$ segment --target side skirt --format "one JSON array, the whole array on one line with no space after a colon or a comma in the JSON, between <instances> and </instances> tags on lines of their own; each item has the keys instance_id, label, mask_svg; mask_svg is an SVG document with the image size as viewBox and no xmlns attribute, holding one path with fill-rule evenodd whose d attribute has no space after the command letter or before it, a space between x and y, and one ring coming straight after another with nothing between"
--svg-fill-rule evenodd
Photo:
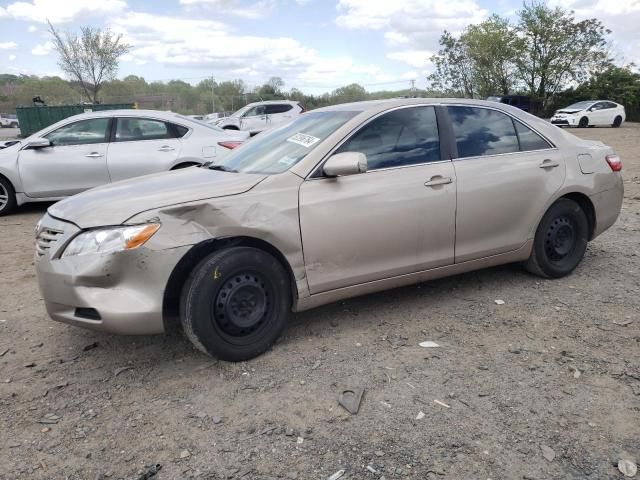
<instances>
[{"instance_id":1,"label":"side skirt","mask_svg":"<svg viewBox=\"0 0 640 480\"><path fill-rule=\"evenodd\" d=\"M303 298L299 298L293 307L293 312L299 312L345 299L409 285L499 265L527 260L530 255L534 239L530 239L520 248L511 252L501 254L428 270L365 283L320 293Z\"/></svg>"}]
</instances>

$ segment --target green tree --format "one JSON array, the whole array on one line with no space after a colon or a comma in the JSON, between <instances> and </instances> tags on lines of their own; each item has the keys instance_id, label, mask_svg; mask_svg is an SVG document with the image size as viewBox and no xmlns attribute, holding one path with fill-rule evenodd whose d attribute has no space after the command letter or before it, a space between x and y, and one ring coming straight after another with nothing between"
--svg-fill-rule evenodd
<instances>
[{"instance_id":1,"label":"green tree","mask_svg":"<svg viewBox=\"0 0 640 480\"><path fill-rule=\"evenodd\" d=\"M517 38L513 29L507 20L497 15L493 15L486 20L476 25L470 25L462 35L460 41L465 45L468 56L473 65L473 82L475 86L477 95L483 98L497 93L505 95L512 93L516 80L516 69L514 63L516 55L516 42Z\"/></svg>"},{"instance_id":2,"label":"green tree","mask_svg":"<svg viewBox=\"0 0 640 480\"><path fill-rule=\"evenodd\" d=\"M432 83L433 88L438 89L456 96L468 98L473 98L476 93L474 62L469 50L468 46L463 39L457 39L449 32L445 30L441 36L439 42L441 48L431 59L435 67L435 72L428 77L428 81Z\"/></svg>"},{"instance_id":3,"label":"green tree","mask_svg":"<svg viewBox=\"0 0 640 480\"><path fill-rule=\"evenodd\" d=\"M558 7L552 8L543 3L535 1L525 4L523 10L518 13L519 21L516 27L517 40L515 45L516 53L514 60L520 79L524 84L530 96L544 107L551 96L563 89L571 82L582 82L600 67L608 62L607 43L605 37L610 31L605 29L601 22L595 18L576 21L572 13Z\"/></svg>"},{"instance_id":4,"label":"green tree","mask_svg":"<svg viewBox=\"0 0 640 480\"><path fill-rule=\"evenodd\" d=\"M360 84L354 83L349 85L339 88L335 90L330 94L331 100L331 104L345 103L352 102L361 101L367 99L367 93L365 89Z\"/></svg>"},{"instance_id":5,"label":"green tree","mask_svg":"<svg viewBox=\"0 0 640 480\"><path fill-rule=\"evenodd\" d=\"M103 30L91 27L82 27L80 36L70 32L63 34L56 30L52 24L48 22L50 32L55 49L59 56L58 64L63 71L79 84L87 98L94 103L98 103L98 94L104 82L113 79L117 72L120 57L130 51L131 46L123 42L121 33L117 35L108 30Z\"/></svg>"}]
</instances>

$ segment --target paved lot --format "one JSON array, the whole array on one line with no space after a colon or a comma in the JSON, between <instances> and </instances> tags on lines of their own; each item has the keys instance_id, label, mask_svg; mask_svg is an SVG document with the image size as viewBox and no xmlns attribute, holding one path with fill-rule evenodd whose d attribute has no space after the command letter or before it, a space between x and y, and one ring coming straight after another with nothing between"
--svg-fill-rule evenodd
<instances>
[{"instance_id":1,"label":"paved lot","mask_svg":"<svg viewBox=\"0 0 640 480\"><path fill-rule=\"evenodd\" d=\"M20 133L20 130L16 128L0 128L0 140L4 141L5 140L17 138Z\"/></svg>"},{"instance_id":2,"label":"paved lot","mask_svg":"<svg viewBox=\"0 0 640 480\"><path fill-rule=\"evenodd\" d=\"M640 124L627 124L623 128L574 130L575 134L611 144L623 156L626 199L617 225L590 244L586 258L574 274L562 280L544 281L526 273L515 264L351 300L298 315L277 346L257 360L236 364L210 361L180 337L114 337L52 322L45 315L32 268L33 227L46 208L32 205L0 222L0 478L59 479L138 478L156 463L163 466L156 478L324 479L344 468L344 479L590 479L623 478L614 465L622 458L640 460L640 160ZM350 416L337 403L338 392L347 386L366 388L359 414ZM428 350L416 345L423 340L434 340L442 347Z\"/></svg>"}]
</instances>

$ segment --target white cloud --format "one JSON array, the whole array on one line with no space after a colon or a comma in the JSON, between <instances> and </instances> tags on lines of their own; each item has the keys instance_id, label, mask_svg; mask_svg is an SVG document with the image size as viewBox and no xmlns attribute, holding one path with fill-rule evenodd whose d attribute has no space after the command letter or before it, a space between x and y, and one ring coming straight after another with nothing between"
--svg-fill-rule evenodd
<instances>
[{"instance_id":1,"label":"white cloud","mask_svg":"<svg viewBox=\"0 0 640 480\"><path fill-rule=\"evenodd\" d=\"M9 4L6 8L6 12L11 16L19 20L32 21L41 23L45 23L47 19L54 23L63 23L93 15L99 16L109 14L114 14L124 11L127 5L125 0L102 0L98 1L76 0L65 0L63 3L58 0L34 0L31 2L20 1Z\"/></svg>"},{"instance_id":2,"label":"white cloud","mask_svg":"<svg viewBox=\"0 0 640 480\"><path fill-rule=\"evenodd\" d=\"M18 46L16 42L10 41L8 42L0 42L0 50L12 50L17 48Z\"/></svg>"},{"instance_id":3,"label":"white cloud","mask_svg":"<svg viewBox=\"0 0 640 480\"><path fill-rule=\"evenodd\" d=\"M426 50L409 50L405 51L392 52L387 54L387 58L405 63L416 68L423 68L431 64L430 60L433 55L433 52Z\"/></svg>"},{"instance_id":4,"label":"white cloud","mask_svg":"<svg viewBox=\"0 0 640 480\"><path fill-rule=\"evenodd\" d=\"M190 7L203 7L215 12L217 14L225 14L237 16L250 19L254 19L263 17L272 12L275 5L275 0L258 0L253 3L248 5L244 5L238 0L180 0L180 4Z\"/></svg>"},{"instance_id":5,"label":"white cloud","mask_svg":"<svg viewBox=\"0 0 640 480\"><path fill-rule=\"evenodd\" d=\"M467 25L480 22L488 15L487 11L480 7L476 0L338 0L336 24L344 28L352 29L383 30L387 46L395 51L388 53L387 58L403 62L415 68L423 68L429 64L428 60L438 48L438 40L445 29L455 34L461 32Z\"/></svg>"},{"instance_id":6,"label":"white cloud","mask_svg":"<svg viewBox=\"0 0 640 480\"><path fill-rule=\"evenodd\" d=\"M34 47L31 51L32 55L39 56L44 56L48 55L52 52L54 48L54 44L50 41L48 41L43 44L39 44Z\"/></svg>"},{"instance_id":7,"label":"white cloud","mask_svg":"<svg viewBox=\"0 0 640 480\"><path fill-rule=\"evenodd\" d=\"M16 55L12 54L8 56L9 60L9 61L13 61L17 58Z\"/></svg>"},{"instance_id":8,"label":"white cloud","mask_svg":"<svg viewBox=\"0 0 640 480\"><path fill-rule=\"evenodd\" d=\"M2 7L0 7L0 18L7 16L8 16L7 10Z\"/></svg>"},{"instance_id":9,"label":"white cloud","mask_svg":"<svg viewBox=\"0 0 640 480\"><path fill-rule=\"evenodd\" d=\"M31 25L28 27L28 31L29 33L33 33L37 31L37 27L33 25Z\"/></svg>"},{"instance_id":10,"label":"white cloud","mask_svg":"<svg viewBox=\"0 0 640 480\"><path fill-rule=\"evenodd\" d=\"M606 0L550 0L550 6L559 6L569 10L573 10L577 19L596 18L602 22L606 28L612 30L611 38L615 52L619 56L618 60L627 63L631 62L640 63L640 37L638 29L638 22L640 18L640 0L617 0L613 2Z\"/></svg>"}]
</instances>

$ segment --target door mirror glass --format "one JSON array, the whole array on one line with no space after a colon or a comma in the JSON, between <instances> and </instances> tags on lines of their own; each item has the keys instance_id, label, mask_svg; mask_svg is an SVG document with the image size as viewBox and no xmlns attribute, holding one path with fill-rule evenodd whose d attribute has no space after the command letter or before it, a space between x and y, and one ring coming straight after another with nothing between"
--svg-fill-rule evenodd
<instances>
[{"instance_id":1,"label":"door mirror glass","mask_svg":"<svg viewBox=\"0 0 640 480\"><path fill-rule=\"evenodd\" d=\"M49 147L51 146L51 141L45 138L41 138L37 137L39 138L34 138L29 140L24 147L24 149L37 149Z\"/></svg>"},{"instance_id":2,"label":"door mirror glass","mask_svg":"<svg viewBox=\"0 0 640 480\"><path fill-rule=\"evenodd\" d=\"M330 157L324 165L323 170L324 174L331 177L357 174L367 172L367 159L366 155L360 152L345 152L336 154Z\"/></svg>"}]
</instances>

